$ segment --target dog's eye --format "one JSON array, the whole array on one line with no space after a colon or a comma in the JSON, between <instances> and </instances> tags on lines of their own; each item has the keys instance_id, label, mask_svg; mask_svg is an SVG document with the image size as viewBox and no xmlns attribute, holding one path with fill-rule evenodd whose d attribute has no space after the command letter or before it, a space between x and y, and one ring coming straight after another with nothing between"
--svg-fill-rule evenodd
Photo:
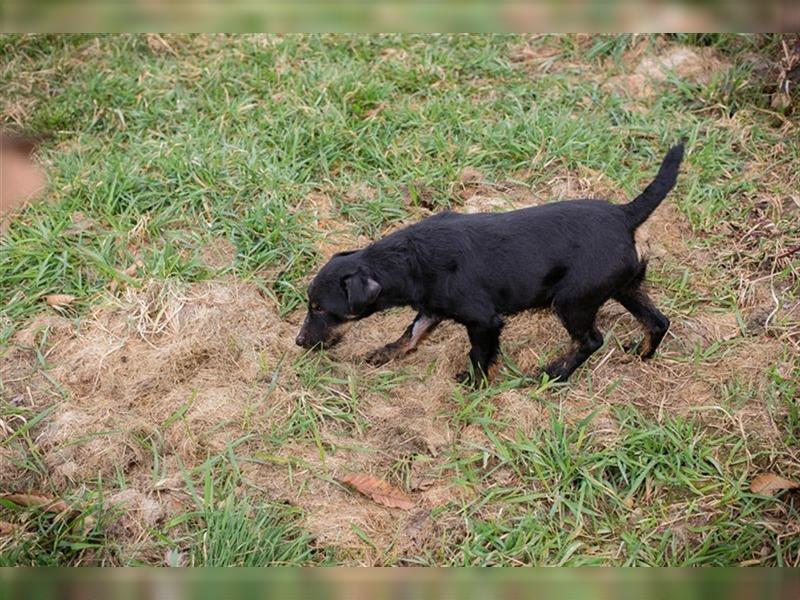
<instances>
[{"instance_id":1,"label":"dog's eye","mask_svg":"<svg viewBox=\"0 0 800 600\"><path fill-rule=\"evenodd\" d=\"M312 312L321 312L322 309L321 309L320 305L315 302L314 302L310 304L310 308Z\"/></svg>"}]
</instances>

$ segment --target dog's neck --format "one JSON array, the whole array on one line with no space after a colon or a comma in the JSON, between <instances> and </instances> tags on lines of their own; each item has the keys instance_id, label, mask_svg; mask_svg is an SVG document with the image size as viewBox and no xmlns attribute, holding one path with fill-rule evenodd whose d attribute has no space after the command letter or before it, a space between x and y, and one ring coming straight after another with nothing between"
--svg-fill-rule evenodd
<instances>
[{"instance_id":1,"label":"dog's neck","mask_svg":"<svg viewBox=\"0 0 800 600\"><path fill-rule=\"evenodd\" d=\"M404 244L402 248L386 238L366 248L364 258L375 275L382 288L378 301L378 311L394 307L420 304L422 291L417 284L420 280L419 269L414 253Z\"/></svg>"}]
</instances>

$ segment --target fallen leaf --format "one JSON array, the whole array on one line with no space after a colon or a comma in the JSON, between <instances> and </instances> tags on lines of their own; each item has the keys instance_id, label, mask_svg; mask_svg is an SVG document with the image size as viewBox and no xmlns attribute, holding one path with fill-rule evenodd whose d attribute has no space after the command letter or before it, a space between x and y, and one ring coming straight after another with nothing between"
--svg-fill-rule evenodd
<instances>
[{"instance_id":1,"label":"fallen leaf","mask_svg":"<svg viewBox=\"0 0 800 600\"><path fill-rule=\"evenodd\" d=\"M0 521L0 535L7 535L12 533L16 530L16 526L11 523Z\"/></svg>"},{"instance_id":2,"label":"fallen leaf","mask_svg":"<svg viewBox=\"0 0 800 600\"><path fill-rule=\"evenodd\" d=\"M42 496L29 494L4 494L0 498L21 506L32 507L42 507L47 512L57 513L66 511L70 508L63 500L56 500Z\"/></svg>"},{"instance_id":3,"label":"fallen leaf","mask_svg":"<svg viewBox=\"0 0 800 600\"><path fill-rule=\"evenodd\" d=\"M399 508L405 510L409 510L414 507L415 502L409 495L386 482L368 474L362 473L347 474L341 481L341 482L350 486L364 495L371 498L375 502L391 508Z\"/></svg>"},{"instance_id":4,"label":"fallen leaf","mask_svg":"<svg viewBox=\"0 0 800 600\"><path fill-rule=\"evenodd\" d=\"M51 306L57 308L62 308L68 306L75 301L76 297L68 294L53 294L45 296L45 301Z\"/></svg>"},{"instance_id":5,"label":"fallen leaf","mask_svg":"<svg viewBox=\"0 0 800 600\"><path fill-rule=\"evenodd\" d=\"M800 487L800 483L787 479L771 473L766 473L758 476L751 482L750 491L757 494L773 496L778 491L789 489L795 489Z\"/></svg>"}]
</instances>

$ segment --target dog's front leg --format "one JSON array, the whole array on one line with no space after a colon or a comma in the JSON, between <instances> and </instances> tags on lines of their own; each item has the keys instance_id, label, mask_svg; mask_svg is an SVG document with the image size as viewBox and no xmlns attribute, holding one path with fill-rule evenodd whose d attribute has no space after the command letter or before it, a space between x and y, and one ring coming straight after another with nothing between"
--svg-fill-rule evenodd
<instances>
[{"instance_id":1,"label":"dog's front leg","mask_svg":"<svg viewBox=\"0 0 800 600\"><path fill-rule=\"evenodd\" d=\"M442 321L441 317L434 315L425 315L422 313L418 313L414 320L397 340L375 350L365 357L367 362L376 366L384 364L394 359L404 356L415 349L418 344Z\"/></svg>"},{"instance_id":2,"label":"dog's front leg","mask_svg":"<svg viewBox=\"0 0 800 600\"><path fill-rule=\"evenodd\" d=\"M465 371L458 374L456 378L460 383L480 383L491 378L494 374L494 368L499 348L499 339L503 324L502 319L495 314L488 323L471 324L467 326L469 338L472 346L469 355L472 371Z\"/></svg>"}]
</instances>

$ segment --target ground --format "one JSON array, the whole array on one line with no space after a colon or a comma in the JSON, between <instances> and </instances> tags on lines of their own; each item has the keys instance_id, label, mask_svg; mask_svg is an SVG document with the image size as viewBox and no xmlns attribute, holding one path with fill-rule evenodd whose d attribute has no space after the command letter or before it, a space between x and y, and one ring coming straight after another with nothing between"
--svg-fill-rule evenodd
<instances>
[{"instance_id":1,"label":"ground","mask_svg":"<svg viewBox=\"0 0 800 600\"><path fill-rule=\"evenodd\" d=\"M147 36L5 36L0 39L0 116L5 126L43 136L35 160L48 178L45 200L22 211L0 241L0 491L64 500L67 508L0 499L0 564L222 565L311 564L382 565L799 565L798 490L756 494L749 487L759 474L798 478L800 348L798 124L792 96L781 97L778 79L790 71L791 38L775 36ZM399 335L413 316L409 310L392 311L355 324L341 346L324 353L307 353L293 343L304 312L304 287L325 259L440 210L493 211L583 196L627 202L651 179L667 147L685 137L688 153L677 187L639 234L650 256L649 289L673 325L655 358L645 364L622 349L641 334L631 316L611 302L599 314L605 346L565 384L543 383L529 376L569 342L562 328L548 312L516 315L503 332L501 370L489 387L472 391L453 381L465 364L468 343L462 327L445 323L410 356L376 369L362 361L367 352ZM386 508L340 482L350 473L368 473L409 494L413 509ZM69 294L67 303L44 300L50 294Z\"/></svg>"}]
</instances>

